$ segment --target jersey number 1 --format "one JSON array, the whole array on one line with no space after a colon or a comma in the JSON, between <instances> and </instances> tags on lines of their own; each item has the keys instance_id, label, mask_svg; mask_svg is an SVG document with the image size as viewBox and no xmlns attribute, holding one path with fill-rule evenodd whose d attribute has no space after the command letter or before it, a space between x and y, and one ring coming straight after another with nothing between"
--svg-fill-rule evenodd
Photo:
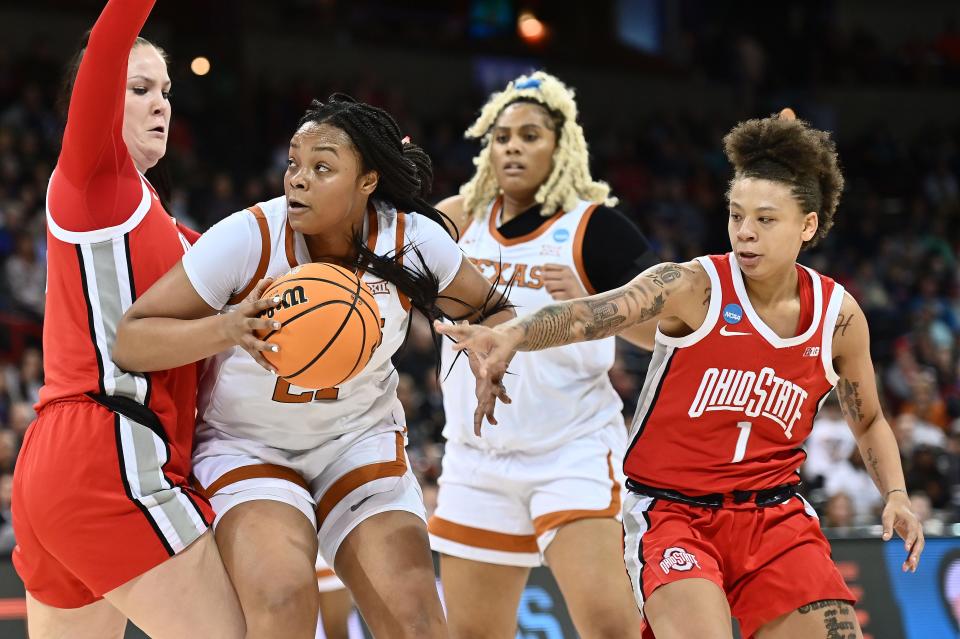
<instances>
[{"instance_id":1,"label":"jersey number 1","mask_svg":"<svg viewBox=\"0 0 960 639\"><path fill-rule=\"evenodd\" d=\"M737 463L743 460L745 455L747 444L750 434L752 423L744 421L745 422L738 422L737 426L740 430L740 432L737 440L735 452L731 463Z\"/></svg>"}]
</instances>

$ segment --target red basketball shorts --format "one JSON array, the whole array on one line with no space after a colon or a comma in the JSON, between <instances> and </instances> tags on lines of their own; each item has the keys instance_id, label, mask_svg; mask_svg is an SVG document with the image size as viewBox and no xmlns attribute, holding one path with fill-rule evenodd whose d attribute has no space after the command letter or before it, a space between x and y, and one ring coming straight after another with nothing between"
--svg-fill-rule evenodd
<instances>
[{"instance_id":1,"label":"red basketball shorts","mask_svg":"<svg viewBox=\"0 0 960 639\"><path fill-rule=\"evenodd\" d=\"M815 512L801 497L795 496L780 504L763 508L750 504L715 509L684 504L629 492L624 504L625 560L639 606L660 587L683 579L702 578L713 582L725 592L733 615L740 623L742 636L749 638L764 624L813 601L832 600L856 601L831 559L829 544L821 532ZM649 625L645 624L643 639L654 637ZM696 614L695 610L678 610L676 614Z\"/></svg>"},{"instance_id":2,"label":"red basketball shorts","mask_svg":"<svg viewBox=\"0 0 960 639\"><path fill-rule=\"evenodd\" d=\"M17 543L12 562L28 590L40 602L59 608L76 608L94 602L113 589L142 574L189 546L207 529L214 516L208 503L187 485L188 470L170 461L170 447L161 433L82 397L48 404L28 430L15 469L13 492L13 523Z\"/></svg>"}]
</instances>

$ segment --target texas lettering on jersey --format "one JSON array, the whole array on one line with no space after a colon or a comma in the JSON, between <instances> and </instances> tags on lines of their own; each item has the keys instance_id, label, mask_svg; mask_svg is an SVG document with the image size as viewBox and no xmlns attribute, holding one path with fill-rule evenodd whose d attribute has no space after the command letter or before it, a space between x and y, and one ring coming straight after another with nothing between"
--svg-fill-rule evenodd
<instances>
[{"instance_id":1,"label":"texas lettering on jersey","mask_svg":"<svg viewBox=\"0 0 960 639\"><path fill-rule=\"evenodd\" d=\"M704 373L695 396L688 410L690 418L697 418L710 411L727 411L742 412L751 417L763 416L779 424L788 439L792 438L793 427L802 416L801 408L809 393L798 385L777 375L773 368L765 367L758 373L751 370L708 368Z\"/></svg>"},{"instance_id":2,"label":"texas lettering on jersey","mask_svg":"<svg viewBox=\"0 0 960 639\"><path fill-rule=\"evenodd\" d=\"M537 289L543 288L542 271L541 266L537 265L531 266L527 264L519 263L499 262L494 260L468 257L490 282L504 287L512 281L514 286Z\"/></svg>"}]
</instances>

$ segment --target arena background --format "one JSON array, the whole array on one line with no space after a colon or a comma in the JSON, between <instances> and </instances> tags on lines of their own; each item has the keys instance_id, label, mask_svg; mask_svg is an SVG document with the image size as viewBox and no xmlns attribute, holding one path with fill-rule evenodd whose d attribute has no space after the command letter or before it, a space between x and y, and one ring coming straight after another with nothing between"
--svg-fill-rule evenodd
<instances>
[{"instance_id":1,"label":"arena background","mask_svg":"<svg viewBox=\"0 0 960 639\"><path fill-rule=\"evenodd\" d=\"M960 318L960 4L947 1L853 1L713 2L709 0L598 0L586 4L539 0L374 1L362 0L191 0L159 0L145 31L171 54L174 114L167 159L153 182L170 184L171 213L202 229L241 207L278 194L289 134L309 100L339 90L387 108L411 137L433 155L436 173L434 199L450 196L471 174L476 147L461 136L489 92L522 72L544 67L577 89L594 175L610 182L623 210L645 231L663 260L727 250L723 193L730 174L720 149L720 137L737 121L791 106L804 118L835 134L848 181L834 231L821 246L800 260L837 278L857 297L872 323L872 345L884 406L901 446L909 488L930 540L917 574L901 574L902 544L878 542L878 499L835 406L823 409L808 447L804 490L820 512L844 576L862 598L858 608L866 636L881 639L960 636ZM9 518L11 472L43 375L39 348L45 277L44 194L63 128L56 99L66 62L102 7L101 0L3 0L0 4L0 358L0 550L7 557L14 542ZM432 502L442 451L442 413L429 337L420 323L397 362L411 434L410 456ZM521 604L518 639L575 637L555 585L544 571L535 572ZM0 637L24 637L22 588L7 559L0 560ZM623 342L612 377L630 419L648 357Z\"/></svg>"}]
</instances>

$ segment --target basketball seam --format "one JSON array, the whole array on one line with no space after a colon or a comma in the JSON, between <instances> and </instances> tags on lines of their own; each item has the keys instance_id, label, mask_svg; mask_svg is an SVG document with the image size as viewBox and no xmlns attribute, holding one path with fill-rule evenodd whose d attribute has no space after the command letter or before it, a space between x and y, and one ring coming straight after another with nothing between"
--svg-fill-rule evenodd
<instances>
[{"instance_id":1,"label":"basketball seam","mask_svg":"<svg viewBox=\"0 0 960 639\"><path fill-rule=\"evenodd\" d=\"M350 291L353 295L353 300L350 304L350 309L345 316L337 330L320 352L304 366L299 370L291 375L285 376L285 379L290 380L300 375L311 367L326 353L342 332L348 323L352 313L356 311L365 330L365 324L356 307L357 301L361 299L359 292L362 286L362 282L358 277L356 291ZM345 303L341 299L336 302ZM310 311L306 311L298 316L303 314ZM290 318L291 321L296 318Z\"/></svg>"}]
</instances>

